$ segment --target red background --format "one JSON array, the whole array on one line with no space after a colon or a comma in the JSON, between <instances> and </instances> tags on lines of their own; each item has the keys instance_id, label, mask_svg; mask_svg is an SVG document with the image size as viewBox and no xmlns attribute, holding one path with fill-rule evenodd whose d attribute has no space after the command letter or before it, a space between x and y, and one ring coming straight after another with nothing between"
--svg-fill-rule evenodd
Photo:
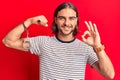
<instances>
[{"instance_id":1,"label":"red background","mask_svg":"<svg viewBox=\"0 0 120 80\"><path fill-rule=\"evenodd\" d=\"M2 38L13 28L19 24L26 19L33 16L41 15L41 14L45 15L48 19L49 23L48 21L49 27L47 28L45 28L41 26L33 25L29 28L30 36L43 35L51 35L50 27L52 22L53 16L54 11L56 7L57 6L61 3L65 1L68 1L73 3L74 4L75 4L79 11L80 21L80 26L79 24L80 33L76 36L80 39L81 39L80 35L85 31L86 27L84 23L85 20L91 20L91 21L96 23L98 27L102 41L105 45L106 47L105 49L112 62L114 66L116 75L115 76L114 80L120 80L120 71L119 52L118 54L119 48L119 44L120 46L119 40L120 42L119 33L120 35L119 30L120 23L119 25L120 12L120 8L119 10L120 5L120 1L118 0L2 0L4 1L0 1L0 80L38 80L39 75L39 71L38 56L30 54L29 52L25 52L12 49L5 47L2 43ZM89 65L87 65L86 74L86 80L108 80L104 78L98 73L93 69L91 69Z\"/></svg>"}]
</instances>

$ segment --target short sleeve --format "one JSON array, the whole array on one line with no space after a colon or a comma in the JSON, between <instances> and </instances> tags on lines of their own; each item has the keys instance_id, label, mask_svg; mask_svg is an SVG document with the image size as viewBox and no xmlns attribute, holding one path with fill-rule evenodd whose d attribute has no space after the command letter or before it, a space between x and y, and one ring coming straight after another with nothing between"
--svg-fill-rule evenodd
<instances>
[{"instance_id":1,"label":"short sleeve","mask_svg":"<svg viewBox=\"0 0 120 80\"><path fill-rule=\"evenodd\" d=\"M98 58L92 47L89 48L89 51L90 55L89 53L88 58L87 63L91 65L92 66L97 60L98 62Z\"/></svg>"},{"instance_id":2,"label":"short sleeve","mask_svg":"<svg viewBox=\"0 0 120 80\"><path fill-rule=\"evenodd\" d=\"M29 40L30 44L29 49L32 54L41 55L42 46L45 44L48 38L47 36L37 36L39 37L35 37L29 38Z\"/></svg>"}]
</instances>

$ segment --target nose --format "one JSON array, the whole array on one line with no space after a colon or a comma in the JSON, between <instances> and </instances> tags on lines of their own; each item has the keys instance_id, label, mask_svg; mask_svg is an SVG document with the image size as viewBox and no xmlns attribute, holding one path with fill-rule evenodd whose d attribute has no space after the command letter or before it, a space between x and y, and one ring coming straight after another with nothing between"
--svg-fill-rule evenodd
<instances>
[{"instance_id":1,"label":"nose","mask_svg":"<svg viewBox=\"0 0 120 80\"><path fill-rule=\"evenodd\" d=\"M68 27L72 26L70 24L70 22L67 18L64 23L64 26Z\"/></svg>"}]
</instances>

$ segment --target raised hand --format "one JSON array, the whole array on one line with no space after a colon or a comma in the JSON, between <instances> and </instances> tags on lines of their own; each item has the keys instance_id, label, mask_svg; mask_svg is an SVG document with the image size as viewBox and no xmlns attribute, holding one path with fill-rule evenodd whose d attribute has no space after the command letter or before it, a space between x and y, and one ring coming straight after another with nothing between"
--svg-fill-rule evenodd
<instances>
[{"instance_id":1,"label":"raised hand","mask_svg":"<svg viewBox=\"0 0 120 80\"><path fill-rule=\"evenodd\" d=\"M48 26L47 22L48 22L47 18L43 15L39 15L41 16L36 16L28 19L31 23L32 24L36 24L44 26Z\"/></svg>"},{"instance_id":2,"label":"raised hand","mask_svg":"<svg viewBox=\"0 0 120 80\"><path fill-rule=\"evenodd\" d=\"M97 47L101 46L101 41L99 33L97 29L97 28L96 24L92 24L92 22L90 20L89 22L85 21L86 27L87 25L88 30L86 30L82 36L83 41L87 44L93 47ZM88 36L87 38L85 37Z\"/></svg>"}]
</instances>

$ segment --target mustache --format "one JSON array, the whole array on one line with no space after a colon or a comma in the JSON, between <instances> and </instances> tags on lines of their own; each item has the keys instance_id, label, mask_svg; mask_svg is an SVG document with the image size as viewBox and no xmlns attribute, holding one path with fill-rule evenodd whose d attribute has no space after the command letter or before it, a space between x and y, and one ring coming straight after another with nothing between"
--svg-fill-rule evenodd
<instances>
[{"instance_id":1,"label":"mustache","mask_svg":"<svg viewBox=\"0 0 120 80\"><path fill-rule=\"evenodd\" d=\"M60 33L61 32L63 34L64 34L62 30L63 29L58 29ZM72 29L74 30L70 30L72 31L67 34L69 34L73 33L75 29Z\"/></svg>"},{"instance_id":2,"label":"mustache","mask_svg":"<svg viewBox=\"0 0 120 80\"><path fill-rule=\"evenodd\" d=\"M65 27L72 28L72 25L69 25L65 24L61 27Z\"/></svg>"}]
</instances>

